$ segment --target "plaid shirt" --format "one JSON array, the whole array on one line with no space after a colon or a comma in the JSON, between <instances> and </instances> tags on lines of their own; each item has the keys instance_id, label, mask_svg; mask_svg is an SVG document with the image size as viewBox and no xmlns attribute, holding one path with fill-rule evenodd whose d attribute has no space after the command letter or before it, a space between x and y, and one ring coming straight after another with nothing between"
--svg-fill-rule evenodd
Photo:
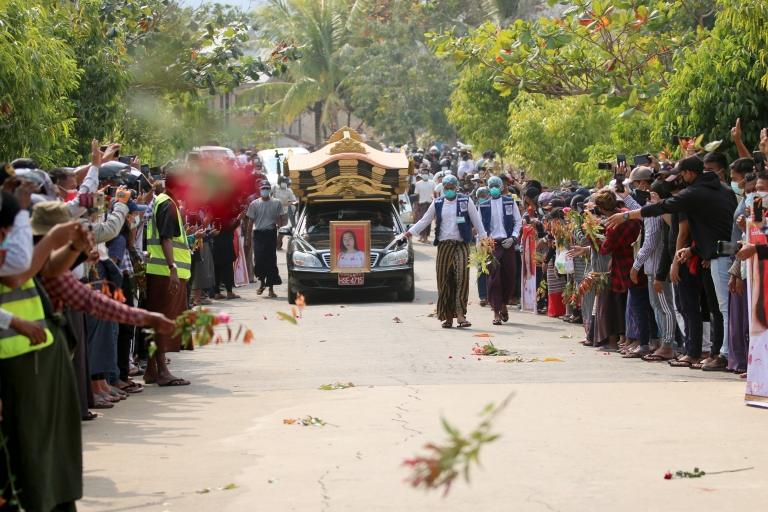
<instances>
[{"instance_id":1,"label":"plaid shirt","mask_svg":"<svg viewBox=\"0 0 768 512\"><path fill-rule=\"evenodd\" d=\"M59 276L42 278L42 282L56 310L61 311L65 304L75 310L87 313L100 319L130 325L143 325L146 312L141 309L128 306L110 298L102 293L93 289L79 281L71 272L67 271Z\"/></svg>"},{"instance_id":2,"label":"plaid shirt","mask_svg":"<svg viewBox=\"0 0 768 512\"><path fill-rule=\"evenodd\" d=\"M630 271L634 262L634 256L633 245L641 232L642 222L638 220L629 220L614 228L608 228L605 232L605 239L600 248L600 255L612 255L611 268L611 291L618 293L624 292L634 285L630 278Z\"/></svg>"}]
</instances>

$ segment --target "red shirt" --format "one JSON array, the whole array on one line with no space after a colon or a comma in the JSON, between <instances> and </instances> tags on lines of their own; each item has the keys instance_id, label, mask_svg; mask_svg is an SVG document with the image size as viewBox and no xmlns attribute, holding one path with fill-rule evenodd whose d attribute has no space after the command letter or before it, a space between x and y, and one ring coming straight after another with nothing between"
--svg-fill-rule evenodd
<instances>
[{"instance_id":1,"label":"red shirt","mask_svg":"<svg viewBox=\"0 0 768 512\"><path fill-rule=\"evenodd\" d=\"M608 228L605 232L605 238L600 248L600 255L612 255L611 266L611 291L618 293L624 292L634 285L630 278L630 272L634 262L633 244L637 240L642 228L642 220L629 220L614 228Z\"/></svg>"}]
</instances>

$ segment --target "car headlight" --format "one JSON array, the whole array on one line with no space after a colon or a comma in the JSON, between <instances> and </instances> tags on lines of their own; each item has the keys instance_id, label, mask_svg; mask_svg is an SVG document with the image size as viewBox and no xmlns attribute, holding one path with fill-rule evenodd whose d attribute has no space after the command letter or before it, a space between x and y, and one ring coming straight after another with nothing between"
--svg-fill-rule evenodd
<instances>
[{"instance_id":1,"label":"car headlight","mask_svg":"<svg viewBox=\"0 0 768 512\"><path fill-rule=\"evenodd\" d=\"M407 249L404 249L392 252L385 255L382 260L380 266L398 266L407 264L409 260L409 253Z\"/></svg>"},{"instance_id":2,"label":"car headlight","mask_svg":"<svg viewBox=\"0 0 768 512\"><path fill-rule=\"evenodd\" d=\"M296 267L313 268L318 268L322 267L320 260L316 257L314 255L298 251L294 251L292 255L293 262Z\"/></svg>"}]
</instances>

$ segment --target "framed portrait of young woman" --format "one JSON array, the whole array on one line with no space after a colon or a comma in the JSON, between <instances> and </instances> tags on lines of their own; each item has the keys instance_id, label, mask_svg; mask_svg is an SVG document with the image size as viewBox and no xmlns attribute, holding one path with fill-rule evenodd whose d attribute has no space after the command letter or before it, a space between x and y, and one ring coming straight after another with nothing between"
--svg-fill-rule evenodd
<instances>
[{"instance_id":1,"label":"framed portrait of young woman","mask_svg":"<svg viewBox=\"0 0 768 512\"><path fill-rule=\"evenodd\" d=\"M370 259L371 245L370 238L371 226L370 221L331 221L330 226L330 267L332 272L343 274L353 274L370 272Z\"/></svg>"}]
</instances>

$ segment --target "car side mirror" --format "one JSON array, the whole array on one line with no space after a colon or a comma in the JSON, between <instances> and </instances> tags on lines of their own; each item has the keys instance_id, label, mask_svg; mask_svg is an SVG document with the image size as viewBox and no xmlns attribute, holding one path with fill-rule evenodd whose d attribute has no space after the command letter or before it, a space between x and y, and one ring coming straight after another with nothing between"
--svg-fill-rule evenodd
<instances>
[{"instance_id":1,"label":"car side mirror","mask_svg":"<svg viewBox=\"0 0 768 512\"><path fill-rule=\"evenodd\" d=\"M284 226L278 229L278 234L286 236L292 236L293 232L293 227L291 226Z\"/></svg>"}]
</instances>

